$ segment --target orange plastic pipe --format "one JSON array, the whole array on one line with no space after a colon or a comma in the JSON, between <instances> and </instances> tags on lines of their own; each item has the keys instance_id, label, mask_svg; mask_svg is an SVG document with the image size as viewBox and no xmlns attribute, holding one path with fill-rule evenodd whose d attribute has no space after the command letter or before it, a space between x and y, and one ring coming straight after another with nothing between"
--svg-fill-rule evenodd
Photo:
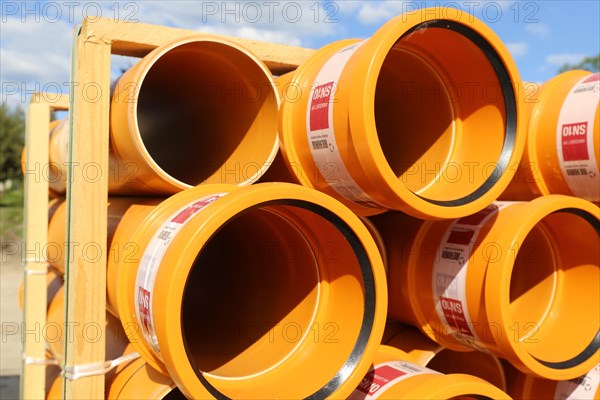
<instances>
[{"instance_id":1,"label":"orange plastic pipe","mask_svg":"<svg viewBox=\"0 0 600 400\"><path fill-rule=\"evenodd\" d=\"M283 76L281 83L288 82L279 119L283 156L302 184L322 191L338 199L360 215L374 215L389 209L402 211L420 218L433 219L462 217L481 210L497 198L510 182L522 154L525 140L524 126L520 114L520 80L516 65L504 44L483 22L460 10L445 8L429 8L397 16L385 24L368 39L339 41L320 49L290 76Z\"/></svg>"},{"instance_id":2,"label":"orange plastic pipe","mask_svg":"<svg viewBox=\"0 0 600 400\"><path fill-rule=\"evenodd\" d=\"M109 193L124 195L149 194L169 194L203 183L220 183L248 185L258 180L270 165L278 151L277 122L279 99L270 70L246 48L219 38L202 36L177 40L154 49L118 80L112 93L110 118ZM69 133L68 123L63 123L51 137L51 165L62 166L62 180L50 183L53 190L64 193L68 158L66 151ZM101 171L91 164L76 166L80 179L94 180Z\"/></svg>"},{"instance_id":3,"label":"orange plastic pipe","mask_svg":"<svg viewBox=\"0 0 600 400\"><path fill-rule=\"evenodd\" d=\"M502 390L507 391L506 380L503 367L499 359L492 354L475 351L454 351L443 347L429 339L414 327L391 322L387 324L382 343L399 349L407 353L420 365L445 374L458 373L476 376L492 384Z\"/></svg>"},{"instance_id":4,"label":"orange plastic pipe","mask_svg":"<svg viewBox=\"0 0 600 400\"><path fill-rule=\"evenodd\" d=\"M106 399L160 399L167 398L171 400L185 398L177 388L171 379L148 366L144 360L139 359L122 363L106 374ZM75 323L71 328L64 325L64 289L62 278L51 270L48 274L48 283L49 303L47 325L43 331L49 347L47 359L55 359L61 364L65 329L73 329L76 334L90 335L91 329L87 328L80 329ZM133 351L133 347L128 343L126 334L117 319L111 315L107 313L106 328L100 332L100 340L106 340L106 360L113 360ZM47 399L63 399L63 392L61 369L58 365L48 365L46 369ZM96 340L99 331L94 327L94 337L88 339Z\"/></svg>"},{"instance_id":5,"label":"orange plastic pipe","mask_svg":"<svg viewBox=\"0 0 600 400\"><path fill-rule=\"evenodd\" d=\"M109 252L109 260L117 262L121 259L127 260L133 257L138 250L136 244L127 242L117 243L113 241L114 234L118 227L123 215L131 209L147 209L151 210L155 205L159 204L162 198L124 197L109 197L108 202L107 219L107 241ZM67 208L66 203L62 202L55 207L48 226L48 245L47 258L50 264L63 275L65 270L66 241L66 232ZM91 249L83 254L90 253L90 258L95 254L92 244L87 246ZM79 246L85 246L85 244L76 244Z\"/></svg>"},{"instance_id":6,"label":"orange plastic pipe","mask_svg":"<svg viewBox=\"0 0 600 400\"><path fill-rule=\"evenodd\" d=\"M376 244L358 217L333 198L301 186L282 183L263 183L244 188L228 185L202 185L170 197L154 209L141 223L136 222L133 234L125 239L126 231L115 233L114 241L129 241L140 246L135 262L119 264L117 303L123 327L138 326L128 337L150 365L171 376L186 396L193 398L226 396L232 398L328 398L343 398L350 394L367 371L382 337L387 307L387 290L383 265ZM130 225L126 213L120 225Z\"/></svg>"},{"instance_id":7,"label":"orange plastic pipe","mask_svg":"<svg viewBox=\"0 0 600 400\"><path fill-rule=\"evenodd\" d=\"M556 76L544 84L537 93L530 93L531 99L535 100L523 108L529 121L525 151L517 172L502 198L509 200L528 200L542 195L553 194L562 194L576 196L598 203L600 199L600 115L598 91L600 91L600 73L593 74L587 71L569 71Z\"/></svg>"},{"instance_id":8,"label":"orange plastic pipe","mask_svg":"<svg viewBox=\"0 0 600 400\"><path fill-rule=\"evenodd\" d=\"M45 166L40 166L43 170L43 179L47 179L51 187L49 189L49 196L53 198L59 198L66 190L66 174L66 168L61 168L60 164L54 163L48 163L47 176L46 173ZM65 121L57 120L50 121L49 128L50 152L56 152L60 147L56 142L56 133L59 127ZM24 177L26 176L26 148L23 147L21 158L21 171ZM53 158L53 156L49 154L49 159ZM55 153L54 159L57 159Z\"/></svg>"},{"instance_id":9,"label":"orange plastic pipe","mask_svg":"<svg viewBox=\"0 0 600 400\"><path fill-rule=\"evenodd\" d=\"M349 400L378 399L462 399L466 400L489 399L511 399L508 395L488 382L474 376L463 374L455 374L445 375L420 365L413 360L410 355L396 348L385 345L381 345L371 368L357 388L348 398Z\"/></svg>"},{"instance_id":10,"label":"orange plastic pipe","mask_svg":"<svg viewBox=\"0 0 600 400\"><path fill-rule=\"evenodd\" d=\"M559 195L540 197L528 203L495 203L480 212L462 219L438 222L424 222L397 213L373 218L384 238L388 249L389 315L393 318L417 326L433 340L453 350L481 349L506 359L521 371L549 379L564 380L581 376L596 365L599 359L600 293L600 212L596 205L581 199Z\"/></svg>"},{"instance_id":11,"label":"orange plastic pipe","mask_svg":"<svg viewBox=\"0 0 600 400\"><path fill-rule=\"evenodd\" d=\"M65 333L69 330L69 336L82 336L88 340L94 341L101 340L106 342L106 360L112 360L134 351L133 347L129 342L126 333L117 318L107 312L105 325L90 324L83 326L76 321L66 327L64 320L64 291L65 289L64 284L56 293L49 305L47 315L47 325L44 330L44 337L47 341L49 350L55 359L61 364L63 359L63 349L65 338Z\"/></svg>"},{"instance_id":12,"label":"orange plastic pipe","mask_svg":"<svg viewBox=\"0 0 600 400\"><path fill-rule=\"evenodd\" d=\"M133 232L141 222L154 208L162 199L156 198L110 197L108 201L107 246L109 252L107 259L107 308L113 315L118 316L116 295L117 285L118 265L132 263L139 255L140 250L137 244L129 240ZM48 234L47 259L52 267L63 276L65 269L66 242L66 204L62 203L55 207L49 222ZM88 246L90 257L95 257L98 253L94 251L94 244L75 244L79 246ZM127 213L127 223L120 224L121 219ZM115 241L115 237L120 238ZM83 253L88 254L87 250Z\"/></svg>"},{"instance_id":13,"label":"orange plastic pipe","mask_svg":"<svg viewBox=\"0 0 600 400\"><path fill-rule=\"evenodd\" d=\"M539 378L534 376L521 373L517 371L513 374L512 380L510 383L510 393L512 397L520 399L544 399L567 400L600 400L600 363L585 375L580 377L565 381L556 381Z\"/></svg>"},{"instance_id":14,"label":"orange plastic pipe","mask_svg":"<svg viewBox=\"0 0 600 400\"><path fill-rule=\"evenodd\" d=\"M59 290L61 289L63 284L64 284L63 277L55 271L51 269L49 269L46 275L47 285L47 305L49 306ZM18 297L19 309L23 311L24 282L21 282L18 293Z\"/></svg>"},{"instance_id":15,"label":"orange plastic pipe","mask_svg":"<svg viewBox=\"0 0 600 400\"><path fill-rule=\"evenodd\" d=\"M142 359L138 359L117 368L116 372L107 376L105 383L106 387L105 391L107 399L134 400L134 399L155 400L163 399L167 400L182 400L186 399L169 377L162 374L150 367ZM55 369L51 373L51 380L52 384L49 388L47 396L48 400L63 400L62 383L62 378L59 371Z\"/></svg>"}]
</instances>

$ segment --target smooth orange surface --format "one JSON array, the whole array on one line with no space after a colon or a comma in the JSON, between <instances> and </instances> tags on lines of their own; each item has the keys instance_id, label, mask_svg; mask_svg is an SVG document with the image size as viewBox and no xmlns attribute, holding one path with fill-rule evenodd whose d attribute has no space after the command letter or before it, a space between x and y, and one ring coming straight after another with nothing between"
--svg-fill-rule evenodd
<instances>
[{"instance_id":1,"label":"smooth orange surface","mask_svg":"<svg viewBox=\"0 0 600 400\"><path fill-rule=\"evenodd\" d=\"M466 280L466 303L472 322L471 327L480 339L482 346L495 355L506 359L522 371L549 379L566 380L581 376L598 363L600 355L596 338L600 321L600 264L599 210L597 206L584 200L558 195L552 195L536 199L528 203L513 203L498 212L482 229L469 259ZM390 296L389 315L395 319L416 325L433 340L453 350L465 350L470 347L440 320L433 301L432 268L440 240L452 221L432 222L417 221L399 213L372 218L385 239L389 254L388 279ZM397 243L391 248L387 243Z\"/></svg>"},{"instance_id":2,"label":"smooth orange surface","mask_svg":"<svg viewBox=\"0 0 600 400\"><path fill-rule=\"evenodd\" d=\"M297 69L293 77L283 76L293 84L284 94L280 120L280 133L283 155L300 182L335 197L360 215L374 215L389 209L402 211L420 218L433 219L461 217L482 209L498 197L508 184L521 157L525 139L524 125L520 115L521 111L519 75L515 64L501 40L484 24L473 16L443 8L436 8L400 15L390 20L357 49L343 69L329 105L337 145L343 164L356 184L380 205L368 206L339 194L333 187L342 179L340 162L334 162L330 165L316 165L307 138L307 108L310 104L309 95L320 70L335 53L358 41L348 40L333 43L317 51L313 57ZM474 36L490 46L489 54L495 53L501 67L496 71L479 46L474 43ZM493 169L503 163L507 165L492 174ZM470 32L471 38L461 34L459 30ZM476 87L468 87L471 82L477 82Z\"/></svg>"},{"instance_id":3,"label":"smooth orange surface","mask_svg":"<svg viewBox=\"0 0 600 400\"><path fill-rule=\"evenodd\" d=\"M138 263L120 263L117 298L119 313L123 326L139 326L135 314L134 294L139 262L151 238L174 212L209 195L225 194L189 219L170 241L157 273L151 304L160 354L147 344L139 329L128 331L130 339L149 364L170 375L185 395L192 398L210 398L210 390L235 398L301 398L309 396L343 398L351 392L367 371L383 334L387 301L385 274L377 246L358 217L337 201L318 192L296 185L280 183L264 183L245 188L227 185L202 185L171 197L160 204L141 222L129 240L139 245ZM120 224L128 224L127 213Z\"/></svg>"}]
</instances>

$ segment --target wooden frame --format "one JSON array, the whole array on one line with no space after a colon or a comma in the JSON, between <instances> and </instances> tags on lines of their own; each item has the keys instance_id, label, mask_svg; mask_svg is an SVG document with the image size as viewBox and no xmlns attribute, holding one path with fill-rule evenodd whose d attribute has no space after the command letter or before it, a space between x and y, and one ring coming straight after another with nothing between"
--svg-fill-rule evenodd
<instances>
[{"instance_id":1,"label":"wooden frame","mask_svg":"<svg viewBox=\"0 0 600 400\"><path fill-rule=\"evenodd\" d=\"M65 278L66 292L66 324L75 323L85 327L88 323L104 325L106 302L107 221L110 78L110 54L142 57L157 46L182 37L204 35L194 31L100 18L87 18L76 31L72 64L71 110L70 149L67 196L67 261ZM275 75L293 70L313 54L314 50L277 44L218 36L246 47L257 55ZM104 341L90 342L81 337L67 337L71 330L67 329L63 369L70 370L75 366L104 362ZM73 380L65 379L63 395L67 398L87 399L104 397L104 375L100 374ZM30 367L24 371L22 398L43 398L43 369ZM45 305L38 299L32 312L33 303L25 308L26 318L45 322ZM26 203L28 217L45 220L47 205L31 207L33 203ZM92 182L81 174L86 165L93 165L102 173ZM43 357L42 345L26 343L30 356ZM47 183L33 188L28 187L30 200L33 193L48 193ZM38 149L32 160L48 160L47 145L45 149ZM43 119L40 114L39 121L28 120L30 143L33 137L31 132ZM40 131L35 136L36 143L47 142L47 128L43 138ZM92 260L86 252L91 247L100 252ZM47 240L47 229L36 238L41 241ZM36 288L41 288L41 278L36 281ZM89 88L93 88L96 94L90 95ZM36 293L46 293L45 288Z\"/></svg>"},{"instance_id":2,"label":"wooden frame","mask_svg":"<svg viewBox=\"0 0 600 400\"><path fill-rule=\"evenodd\" d=\"M21 383L21 398L45 398L44 385L38 384L45 381L45 366L42 361L46 359L46 346L42 333L46 322L47 290L46 274L48 269L48 264L42 251L46 246L48 241L48 204L49 182L44 173L49 166L49 149L48 140L51 111L69 110L69 99L67 95L56 94L34 93L27 108L25 141L26 152L24 219L24 256L23 328L26 340L23 344L22 378Z\"/></svg>"}]
</instances>

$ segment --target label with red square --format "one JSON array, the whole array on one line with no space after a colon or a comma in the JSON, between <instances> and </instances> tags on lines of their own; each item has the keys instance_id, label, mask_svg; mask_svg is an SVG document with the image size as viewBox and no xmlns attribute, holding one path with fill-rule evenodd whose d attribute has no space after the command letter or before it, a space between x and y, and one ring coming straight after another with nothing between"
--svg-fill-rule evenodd
<instances>
[{"instance_id":1,"label":"label with red square","mask_svg":"<svg viewBox=\"0 0 600 400\"><path fill-rule=\"evenodd\" d=\"M562 127L562 152L564 161L572 161L587 160L589 159L587 138L587 134L588 122L577 122L579 123L564 124Z\"/></svg>"},{"instance_id":2,"label":"label with red square","mask_svg":"<svg viewBox=\"0 0 600 400\"><path fill-rule=\"evenodd\" d=\"M556 132L556 152L563 179L571 193L565 193L594 202L600 202L600 167L596 158L596 150L600 143L594 143L597 132L593 132L598 124L596 117L600 101L600 73L584 76L572 87L564 100L558 116Z\"/></svg>"},{"instance_id":3,"label":"label with red square","mask_svg":"<svg viewBox=\"0 0 600 400\"><path fill-rule=\"evenodd\" d=\"M315 87L310 104L310 130L313 131L321 130L329 128L329 109L334 89L334 82L328 82L328 83Z\"/></svg>"}]
</instances>

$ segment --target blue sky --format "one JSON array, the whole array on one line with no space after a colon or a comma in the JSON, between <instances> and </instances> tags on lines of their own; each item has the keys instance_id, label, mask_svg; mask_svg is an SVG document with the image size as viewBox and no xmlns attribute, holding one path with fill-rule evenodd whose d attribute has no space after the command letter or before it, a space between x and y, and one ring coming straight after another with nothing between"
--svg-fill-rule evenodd
<instances>
[{"instance_id":1,"label":"blue sky","mask_svg":"<svg viewBox=\"0 0 600 400\"><path fill-rule=\"evenodd\" d=\"M28 102L28 93L39 89L60 90L66 92L69 79L69 55L73 28L85 15L92 16L114 17L208 32L317 48L333 41L349 37L368 37L390 18L403 12L429 6L441 5L471 11L474 16L482 20L497 33L511 51L524 81L543 82L555 75L562 64L600 53L600 0L576 1L555 0L545 1L368 1L219 1L11 1L3 0L0 4L0 74L2 100L12 104ZM135 60L115 56L113 63L113 76L116 77L120 68L128 68Z\"/></svg>"}]
</instances>

